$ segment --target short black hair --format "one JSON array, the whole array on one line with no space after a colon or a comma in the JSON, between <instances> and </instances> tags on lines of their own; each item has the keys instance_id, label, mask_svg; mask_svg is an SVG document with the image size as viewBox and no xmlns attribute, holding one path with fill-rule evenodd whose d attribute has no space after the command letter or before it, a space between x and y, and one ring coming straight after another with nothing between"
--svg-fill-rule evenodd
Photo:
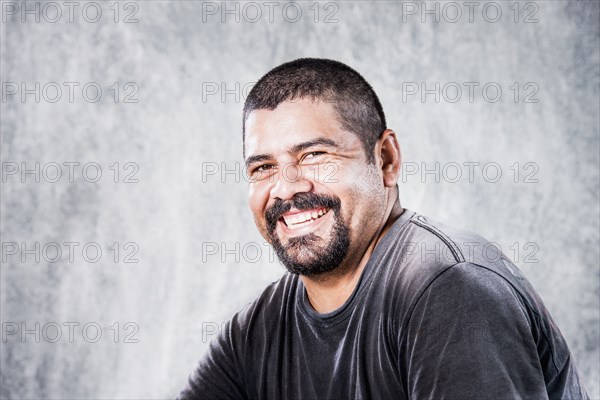
<instances>
[{"instance_id":1,"label":"short black hair","mask_svg":"<svg viewBox=\"0 0 600 400\"><path fill-rule=\"evenodd\" d=\"M345 64L329 59L301 58L277 66L261 78L252 88L245 101L243 113L243 138L245 143L245 122L252 111L263 109L274 110L281 102L306 98L324 101L332 104L342 127L358 136L362 142L369 162L374 162L373 148L386 127L385 113L375 92L369 83L356 71Z\"/></svg>"}]
</instances>

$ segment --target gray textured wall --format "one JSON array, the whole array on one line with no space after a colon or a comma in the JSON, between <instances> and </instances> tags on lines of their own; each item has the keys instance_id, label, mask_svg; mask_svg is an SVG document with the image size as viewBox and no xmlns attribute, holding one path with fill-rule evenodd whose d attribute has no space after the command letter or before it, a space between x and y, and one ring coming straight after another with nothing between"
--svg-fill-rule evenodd
<instances>
[{"instance_id":1,"label":"gray textured wall","mask_svg":"<svg viewBox=\"0 0 600 400\"><path fill-rule=\"evenodd\" d=\"M438 220L477 231L495 242L516 261L535 286L564 333L593 398L600 398L599 373L599 2L557 1L478 3L471 17L464 3L426 3L428 9L440 8L439 22L424 12L423 3L361 2L301 2L291 6L258 4L263 14L257 17L255 5L228 3L234 14L222 14L223 4L186 1L75 3L71 17L68 4L40 4L36 22L36 2L1 2L1 148L2 168L1 215L1 397L15 399L169 398L177 393L217 327L284 272L256 231L246 201L247 185L239 173L221 174L241 167L240 113L245 92L262 74L279 63L303 56L330 57L350 64L365 76L380 95L391 127L397 131L406 163L400 185L402 204ZM420 83L440 92L421 97ZM455 5L459 5L462 17L456 23ZM469 99L468 82L473 82L473 98ZM103 175L94 183L98 166ZM95 103L97 86L103 91ZM503 95L494 102L498 87Z\"/></svg>"}]
</instances>

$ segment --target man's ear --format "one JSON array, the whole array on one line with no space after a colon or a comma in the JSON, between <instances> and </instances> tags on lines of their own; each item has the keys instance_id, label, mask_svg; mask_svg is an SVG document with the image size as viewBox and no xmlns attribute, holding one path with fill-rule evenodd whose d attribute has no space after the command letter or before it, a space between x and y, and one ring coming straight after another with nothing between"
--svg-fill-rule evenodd
<instances>
[{"instance_id":1,"label":"man's ear","mask_svg":"<svg viewBox=\"0 0 600 400\"><path fill-rule=\"evenodd\" d=\"M386 187L392 187L396 186L399 175L402 160L401 153L395 132L390 129L386 129L381 136L376 147L379 153L375 155L380 159L383 176L383 182Z\"/></svg>"}]
</instances>

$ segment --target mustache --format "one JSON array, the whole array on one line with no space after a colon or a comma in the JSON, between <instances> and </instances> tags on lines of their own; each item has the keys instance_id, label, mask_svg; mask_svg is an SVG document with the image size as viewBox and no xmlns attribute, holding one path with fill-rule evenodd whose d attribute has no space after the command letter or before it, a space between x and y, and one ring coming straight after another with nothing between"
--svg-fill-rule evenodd
<instances>
[{"instance_id":1,"label":"mustache","mask_svg":"<svg viewBox=\"0 0 600 400\"><path fill-rule=\"evenodd\" d=\"M268 231L272 233L275 229L277 221L286 213L294 207L299 210L305 210L323 207L337 211L340 209L341 201L337 196L331 196L322 194L318 194L310 192L304 193L297 193L289 201L284 201L280 199L276 199L274 204L265 212L265 217L267 224Z\"/></svg>"}]
</instances>

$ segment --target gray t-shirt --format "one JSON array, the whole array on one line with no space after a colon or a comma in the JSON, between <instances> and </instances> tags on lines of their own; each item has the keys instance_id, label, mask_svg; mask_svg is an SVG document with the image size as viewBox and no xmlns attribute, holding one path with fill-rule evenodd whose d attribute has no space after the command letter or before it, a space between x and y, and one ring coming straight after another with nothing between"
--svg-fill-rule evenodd
<instances>
[{"instance_id":1,"label":"gray t-shirt","mask_svg":"<svg viewBox=\"0 0 600 400\"><path fill-rule=\"evenodd\" d=\"M298 275L288 273L265 289L261 296L237 313L213 341L180 395L179 399L266 399L281 400L304 399L458 399L588 399L587 395L561 333L531 285L512 262L481 236L442 225L406 209L374 250L353 293L338 310L320 315L310 305L302 282Z\"/></svg>"}]
</instances>

